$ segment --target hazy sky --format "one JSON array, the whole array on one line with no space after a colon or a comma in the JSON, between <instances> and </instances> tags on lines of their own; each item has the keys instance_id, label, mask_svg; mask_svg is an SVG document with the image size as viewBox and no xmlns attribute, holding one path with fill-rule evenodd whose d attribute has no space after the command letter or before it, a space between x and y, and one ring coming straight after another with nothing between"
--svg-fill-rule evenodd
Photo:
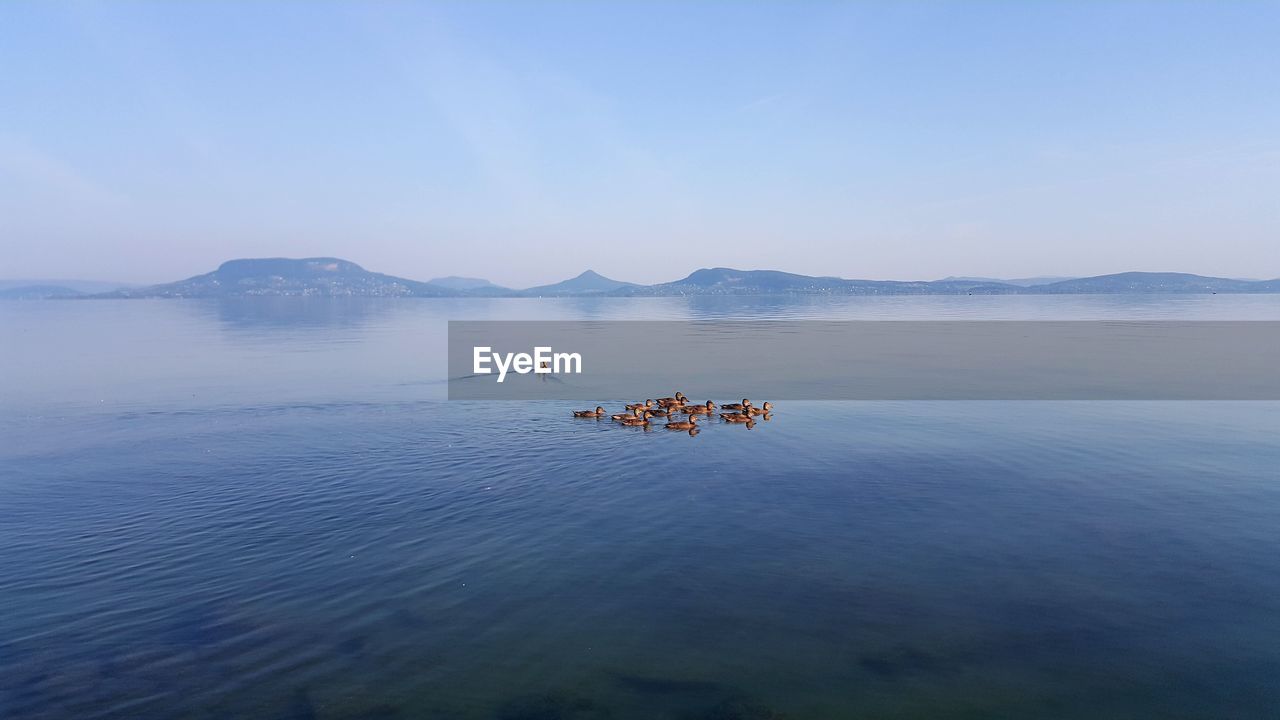
<instances>
[{"instance_id":1,"label":"hazy sky","mask_svg":"<svg viewBox=\"0 0 1280 720\"><path fill-rule=\"evenodd\" d=\"M0 2L0 277L69 277L142 282L165 281L203 272L232 257L337 255L375 270L421 279L447 274L476 275L515 287L559 280L589 267L619 279L647 282L674 280L699 267L720 265L866 278L928 279L949 275L1084 275L1138 269L1268 278L1280 276L1280 8L1275 2L716 2L670 4L409 2L71 3Z\"/></svg>"}]
</instances>

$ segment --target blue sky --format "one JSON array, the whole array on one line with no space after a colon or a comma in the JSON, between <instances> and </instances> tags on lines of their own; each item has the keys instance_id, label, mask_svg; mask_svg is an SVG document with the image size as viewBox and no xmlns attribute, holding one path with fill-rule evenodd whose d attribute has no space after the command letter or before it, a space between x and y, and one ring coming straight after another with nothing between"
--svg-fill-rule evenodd
<instances>
[{"instance_id":1,"label":"blue sky","mask_svg":"<svg viewBox=\"0 0 1280 720\"><path fill-rule=\"evenodd\" d=\"M0 17L0 277L77 277L151 283L197 274L231 257L337 255L380 271L422 279L445 274L477 275L517 287L558 280L587 268L638 283L673 280L698 267L718 265L871 278L927 279L950 275L1082 275L1141 269L1252 277L1280 277L1280 4L1272 2L992 2L414 3L376 2L110 3L4 2Z\"/></svg>"}]
</instances>

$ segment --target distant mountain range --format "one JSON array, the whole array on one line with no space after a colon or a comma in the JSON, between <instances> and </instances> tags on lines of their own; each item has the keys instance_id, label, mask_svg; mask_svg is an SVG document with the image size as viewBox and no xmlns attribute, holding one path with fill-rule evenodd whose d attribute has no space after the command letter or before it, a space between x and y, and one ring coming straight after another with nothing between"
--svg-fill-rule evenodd
<instances>
[{"instance_id":1,"label":"distant mountain range","mask_svg":"<svg viewBox=\"0 0 1280 720\"><path fill-rule=\"evenodd\" d=\"M67 279L0 279L0 299L35 299L75 297L88 294L99 293L130 287L123 283Z\"/></svg>"},{"instance_id":2,"label":"distant mountain range","mask_svg":"<svg viewBox=\"0 0 1280 720\"><path fill-rule=\"evenodd\" d=\"M1024 278L1003 279L980 277L953 276L942 279L944 281L974 282L1007 284L1028 287L1075 279L1074 277L1058 276L1047 276Z\"/></svg>"},{"instance_id":3,"label":"distant mountain range","mask_svg":"<svg viewBox=\"0 0 1280 720\"><path fill-rule=\"evenodd\" d=\"M312 258L300 259L271 258L267 259L239 259L226 262L214 271L172 283L113 291L95 297L173 297L290 296L380 296L453 297L468 292L437 285L371 272L352 262L336 258Z\"/></svg>"},{"instance_id":4,"label":"distant mountain range","mask_svg":"<svg viewBox=\"0 0 1280 720\"><path fill-rule=\"evenodd\" d=\"M24 299L78 297L109 298L188 298L266 296L481 297L557 297L606 296L611 297L799 294L810 295L953 295L1183 293L1280 293L1280 279L1255 281L1173 273L1132 272L1083 278L1031 278L1008 280L955 276L935 281L882 281L809 276L770 270L700 269L680 280L648 286L611 279L589 270L563 282L520 290L505 288L480 278L444 277L422 282L369 271L352 262L336 258L270 259L231 259L212 272L168 284L124 288L92 294L54 283L0 288L0 298Z\"/></svg>"},{"instance_id":5,"label":"distant mountain range","mask_svg":"<svg viewBox=\"0 0 1280 720\"><path fill-rule=\"evenodd\" d=\"M447 276L428 280L428 284L453 290L468 291L479 291L509 293L514 292L508 288L496 285L485 279L454 276Z\"/></svg>"},{"instance_id":6,"label":"distant mountain range","mask_svg":"<svg viewBox=\"0 0 1280 720\"><path fill-rule=\"evenodd\" d=\"M31 284L0 289L0 299L15 299L20 300L81 297L86 293L61 285Z\"/></svg>"},{"instance_id":7,"label":"distant mountain range","mask_svg":"<svg viewBox=\"0 0 1280 720\"><path fill-rule=\"evenodd\" d=\"M614 280L603 276L591 270L586 270L578 276L558 283L530 288L520 292L521 296L556 296L624 293L636 288L644 287L635 284Z\"/></svg>"}]
</instances>

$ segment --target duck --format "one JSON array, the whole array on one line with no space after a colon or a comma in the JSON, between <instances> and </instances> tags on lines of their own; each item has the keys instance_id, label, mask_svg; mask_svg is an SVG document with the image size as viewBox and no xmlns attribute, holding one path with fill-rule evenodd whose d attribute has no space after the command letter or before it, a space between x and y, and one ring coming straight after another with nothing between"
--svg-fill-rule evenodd
<instances>
[{"instance_id":1,"label":"duck","mask_svg":"<svg viewBox=\"0 0 1280 720\"><path fill-rule=\"evenodd\" d=\"M752 422L752 418L749 414L735 413L721 413L720 416L723 420L734 423Z\"/></svg>"},{"instance_id":2,"label":"duck","mask_svg":"<svg viewBox=\"0 0 1280 720\"><path fill-rule=\"evenodd\" d=\"M619 422L625 426L649 426L649 412L640 412L638 411L636 415L630 418L625 418Z\"/></svg>"},{"instance_id":3,"label":"duck","mask_svg":"<svg viewBox=\"0 0 1280 720\"><path fill-rule=\"evenodd\" d=\"M611 418L616 421L621 422L638 417L648 412L638 408L628 412L611 415Z\"/></svg>"},{"instance_id":4,"label":"duck","mask_svg":"<svg viewBox=\"0 0 1280 720\"><path fill-rule=\"evenodd\" d=\"M686 405L681 408L681 412L691 415L710 415L714 411L716 406L713 401L708 400L704 405Z\"/></svg>"},{"instance_id":5,"label":"duck","mask_svg":"<svg viewBox=\"0 0 1280 720\"><path fill-rule=\"evenodd\" d=\"M750 406L746 411L751 415L758 415L767 414L772 411L772 406L770 402L765 401L760 408Z\"/></svg>"},{"instance_id":6,"label":"duck","mask_svg":"<svg viewBox=\"0 0 1280 720\"><path fill-rule=\"evenodd\" d=\"M654 409L645 411L649 414L654 417L669 417L676 411L673 409Z\"/></svg>"},{"instance_id":7,"label":"duck","mask_svg":"<svg viewBox=\"0 0 1280 720\"><path fill-rule=\"evenodd\" d=\"M644 403L629 404L625 406L627 410L633 411L637 409L647 409L652 408L653 404L653 400L645 400Z\"/></svg>"},{"instance_id":8,"label":"duck","mask_svg":"<svg viewBox=\"0 0 1280 720\"><path fill-rule=\"evenodd\" d=\"M679 406L683 405L687 399L682 392L677 391L674 397L659 398L656 402L661 406L673 406L671 405Z\"/></svg>"},{"instance_id":9,"label":"duck","mask_svg":"<svg viewBox=\"0 0 1280 720\"><path fill-rule=\"evenodd\" d=\"M696 422L697 418L696 415L690 415L688 419L684 421L668 421L665 426L669 430L692 430L697 427Z\"/></svg>"},{"instance_id":10,"label":"duck","mask_svg":"<svg viewBox=\"0 0 1280 720\"><path fill-rule=\"evenodd\" d=\"M739 411L744 410L751 407L750 399L744 398L741 403L733 403L722 406L723 409Z\"/></svg>"},{"instance_id":11,"label":"duck","mask_svg":"<svg viewBox=\"0 0 1280 720\"><path fill-rule=\"evenodd\" d=\"M573 416L581 418L597 418L602 417L605 413L603 407L598 406L593 410L581 410L573 411Z\"/></svg>"}]
</instances>

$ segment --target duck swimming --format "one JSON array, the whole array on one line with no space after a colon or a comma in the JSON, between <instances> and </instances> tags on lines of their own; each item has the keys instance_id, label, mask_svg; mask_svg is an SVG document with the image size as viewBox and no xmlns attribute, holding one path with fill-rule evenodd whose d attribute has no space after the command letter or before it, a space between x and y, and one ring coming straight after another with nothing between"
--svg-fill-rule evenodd
<instances>
[{"instance_id":1,"label":"duck swimming","mask_svg":"<svg viewBox=\"0 0 1280 720\"><path fill-rule=\"evenodd\" d=\"M749 414L735 413L723 413L719 416L724 420L733 423L749 423L753 422L752 418Z\"/></svg>"},{"instance_id":2,"label":"duck swimming","mask_svg":"<svg viewBox=\"0 0 1280 720\"><path fill-rule=\"evenodd\" d=\"M621 422L641 416L643 412L645 415L649 411L645 411L639 408L637 408L631 411L612 415L611 418L616 421Z\"/></svg>"},{"instance_id":3,"label":"duck swimming","mask_svg":"<svg viewBox=\"0 0 1280 720\"><path fill-rule=\"evenodd\" d=\"M759 415L771 413L772 407L770 402L767 401L763 403L762 408L750 407L746 411L751 415Z\"/></svg>"},{"instance_id":4,"label":"duck swimming","mask_svg":"<svg viewBox=\"0 0 1280 720\"><path fill-rule=\"evenodd\" d=\"M694 415L690 415L687 421L668 421L665 426L669 430L692 430L697 427L696 422L697 417Z\"/></svg>"},{"instance_id":5,"label":"duck swimming","mask_svg":"<svg viewBox=\"0 0 1280 720\"><path fill-rule=\"evenodd\" d=\"M658 404L665 407L674 405L679 406L683 405L687 399L680 391L677 391L674 397L660 398L657 401Z\"/></svg>"},{"instance_id":6,"label":"duck swimming","mask_svg":"<svg viewBox=\"0 0 1280 720\"><path fill-rule=\"evenodd\" d=\"M602 417L605 413L604 407L597 406L594 411L590 410L583 410L573 411L574 417L585 418L597 418Z\"/></svg>"},{"instance_id":7,"label":"duck swimming","mask_svg":"<svg viewBox=\"0 0 1280 720\"><path fill-rule=\"evenodd\" d=\"M627 410L633 411L637 409L647 409L653 406L653 400L646 400L643 404L639 403L629 404L625 406Z\"/></svg>"},{"instance_id":8,"label":"duck swimming","mask_svg":"<svg viewBox=\"0 0 1280 720\"><path fill-rule=\"evenodd\" d=\"M751 403L749 399L744 398L742 402L729 404L722 406L723 409L740 411L751 407Z\"/></svg>"},{"instance_id":9,"label":"duck swimming","mask_svg":"<svg viewBox=\"0 0 1280 720\"><path fill-rule=\"evenodd\" d=\"M625 418L619 422L625 426L649 426L649 413L637 411L637 415L630 418Z\"/></svg>"},{"instance_id":10,"label":"duck swimming","mask_svg":"<svg viewBox=\"0 0 1280 720\"><path fill-rule=\"evenodd\" d=\"M686 405L681 408L681 412L692 415L710 415L716 407L713 401L708 400L705 405Z\"/></svg>"}]
</instances>

